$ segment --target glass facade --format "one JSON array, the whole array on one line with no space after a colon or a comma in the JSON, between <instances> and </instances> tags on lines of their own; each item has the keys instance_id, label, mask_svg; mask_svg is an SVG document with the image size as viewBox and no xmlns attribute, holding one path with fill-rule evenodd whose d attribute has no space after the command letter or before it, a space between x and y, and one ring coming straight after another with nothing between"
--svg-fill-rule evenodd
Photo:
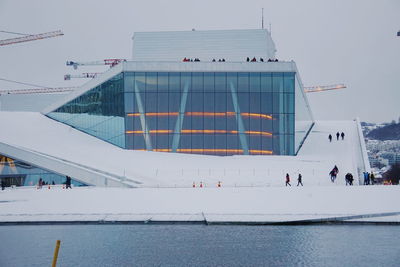
<instances>
[{"instance_id":1,"label":"glass facade","mask_svg":"<svg viewBox=\"0 0 400 267\"><path fill-rule=\"evenodd\" d=\"M49 184L55 183L56 184L63 184L66 180L66 176L57 174L37 167L29 164L22 161L13 159L0 154L0 180L4 182L6 186L16 185L17 186L34 186L38 184L40 177L45 182ZM72 184L77 186L81 186L85 184L72 180Z\"/></svg>"},{"instance_id":2,"label":"glass facade","mask_svg":"<svg viewBox=\"0 0 400 267\"><path fill-rule=\"evenodd\" d=\"M124 111L123 74L121 73L104 83L90 90L47 115L54 119L69 125L82 131L106 141L121 147L125 147L124 124Z\"/></svg>"},{"instance_id":3,"label":"glass facade","mask_svg":"<svg viewBox=\"0 0 400 267\"><path fill-rule=\"evenodd\" d=\"M139 150L217 155L295 155L295 72L124 72L48 114L48 116L109 142L127 149Z\"/></svg>"}]
</instances>

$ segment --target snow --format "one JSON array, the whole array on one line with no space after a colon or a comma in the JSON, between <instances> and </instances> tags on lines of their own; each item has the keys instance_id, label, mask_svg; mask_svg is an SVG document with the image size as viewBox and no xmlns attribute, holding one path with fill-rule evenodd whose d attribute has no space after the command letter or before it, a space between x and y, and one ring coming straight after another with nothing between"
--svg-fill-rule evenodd
<instances>
[{"instance_id":1,"label":"snow","mask_svg":"<svg viewBox=\"0 0 400 267\"><path fill-rule=\"evenodd\" d=\"M273 187L220 187L212 186L204 188L120 188L78 187L68 190L57 187L38 189L31 187L24 187L0 191L0 223L21 222L150 222L166 221L171 222L243 223L255 224L299 222L349 221L378 222L399 222L400 210L397 204L400 199L400 186L335 186Z\"/></svg>"},{"instance_id":2,"label":"snow","mask_svg":"<svg viewBox=\"0 0 400 267\"><path fill-rule=\"evenodd\" d=\"M364 170L356 121L317 121L297 156L231 156L227 157L171 153L125 150L86 134L64 124L55 121L39 113L31 112L0 112L0 125L7 125L1 128L0 141L0 153L31 163L34 157L39 158L41 163L46 164L47 169L66 175L72 176L76 179L90 184L103 185L108 184L98 177L112 178L122 185L147 187L170 186L191 186L193 182L212 186L221 181L224 186L280 186L284 184L285 173L290 173L292 184L295 184L298 173L302 173L304 185L319 185L323 186L344 185L344 175L350 171L356 178ZM339 175L335 184L331 184L328 174L335 164L339 167ZM330 132L333 136L338 131L343 131L346 135L344 140L334 140L330 143L327 138ZM87 176L88 172L96 173L97 177L95 181ZM62 164L56 169L52 169L56 164ZM18 148L18 153L10 148ZM71 174L70 169L76 171Z\"/></svg>"}]
</instances>

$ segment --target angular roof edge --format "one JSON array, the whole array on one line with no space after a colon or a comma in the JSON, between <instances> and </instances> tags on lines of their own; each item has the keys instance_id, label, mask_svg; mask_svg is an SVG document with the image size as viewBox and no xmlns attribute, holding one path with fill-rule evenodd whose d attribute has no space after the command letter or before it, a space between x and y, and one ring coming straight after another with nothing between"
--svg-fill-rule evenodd
<instances>
[{"instance_id":1,"label":"angular roof edge","mask_svg":"<svg viewBox=\"0 0 400 267\"><path fill-rule=\"evenodd\" d=\"M105 82L121 72L126 71L149 72L297 72L296 62L292 61L268 62L176 62L147 62L127 61L119 64L94 78L63 98L45 108L41 112L43 115L51 112L88 91Z\"/></svg>"}]
</instances>

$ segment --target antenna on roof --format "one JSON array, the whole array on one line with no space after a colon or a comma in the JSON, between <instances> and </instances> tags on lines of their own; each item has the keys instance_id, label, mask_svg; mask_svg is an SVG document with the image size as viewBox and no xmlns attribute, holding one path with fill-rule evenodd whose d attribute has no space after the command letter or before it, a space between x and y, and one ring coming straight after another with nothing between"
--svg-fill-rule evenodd
<instances>
[{"instance_id":1,"label":"antenna on roof","mask_svg":"<svg viewBox=\"0 0 400 267\"><path fill-rule=\"evenodd\" d=\"M264 8L262 8L262 29L264 29Z\"/></svg>"}]
</instances>

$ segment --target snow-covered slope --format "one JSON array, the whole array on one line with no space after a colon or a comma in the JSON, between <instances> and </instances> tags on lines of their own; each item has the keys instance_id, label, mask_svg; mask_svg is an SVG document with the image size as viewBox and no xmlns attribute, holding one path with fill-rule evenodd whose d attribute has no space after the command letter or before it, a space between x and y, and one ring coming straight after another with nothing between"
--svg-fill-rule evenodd
<instances>
[{"instance_id":1,"label":"snow-covered slope","mask_svg":"<svg viewBox=\"0 0 400 267\"><path fill-rule=\"evenodd\" d=\"M26 112L0 112L0 153L65 175L69 175L82 182L102 186L102 185L143 187L160 186L191 186L194 181L197 185L201 182L207 185L215 185L220 180L224 186L279 186L285 183L285 174L289 173L294 184L298 174L302 173L304 185L332 185L329 179L328 174L335 164L339 167L339 175L336 184L344 185L344 173L352 172L355 177L364 170L360 148L360 139L357 132L357 121L316 121L315 125L297 156L234 156L226 157L155 152L131 151L122 149L48 118L40 113ZM346 133L345 140L328 142L328 133L334 134L338 131Z\"/></svg>"}]
</instances>

